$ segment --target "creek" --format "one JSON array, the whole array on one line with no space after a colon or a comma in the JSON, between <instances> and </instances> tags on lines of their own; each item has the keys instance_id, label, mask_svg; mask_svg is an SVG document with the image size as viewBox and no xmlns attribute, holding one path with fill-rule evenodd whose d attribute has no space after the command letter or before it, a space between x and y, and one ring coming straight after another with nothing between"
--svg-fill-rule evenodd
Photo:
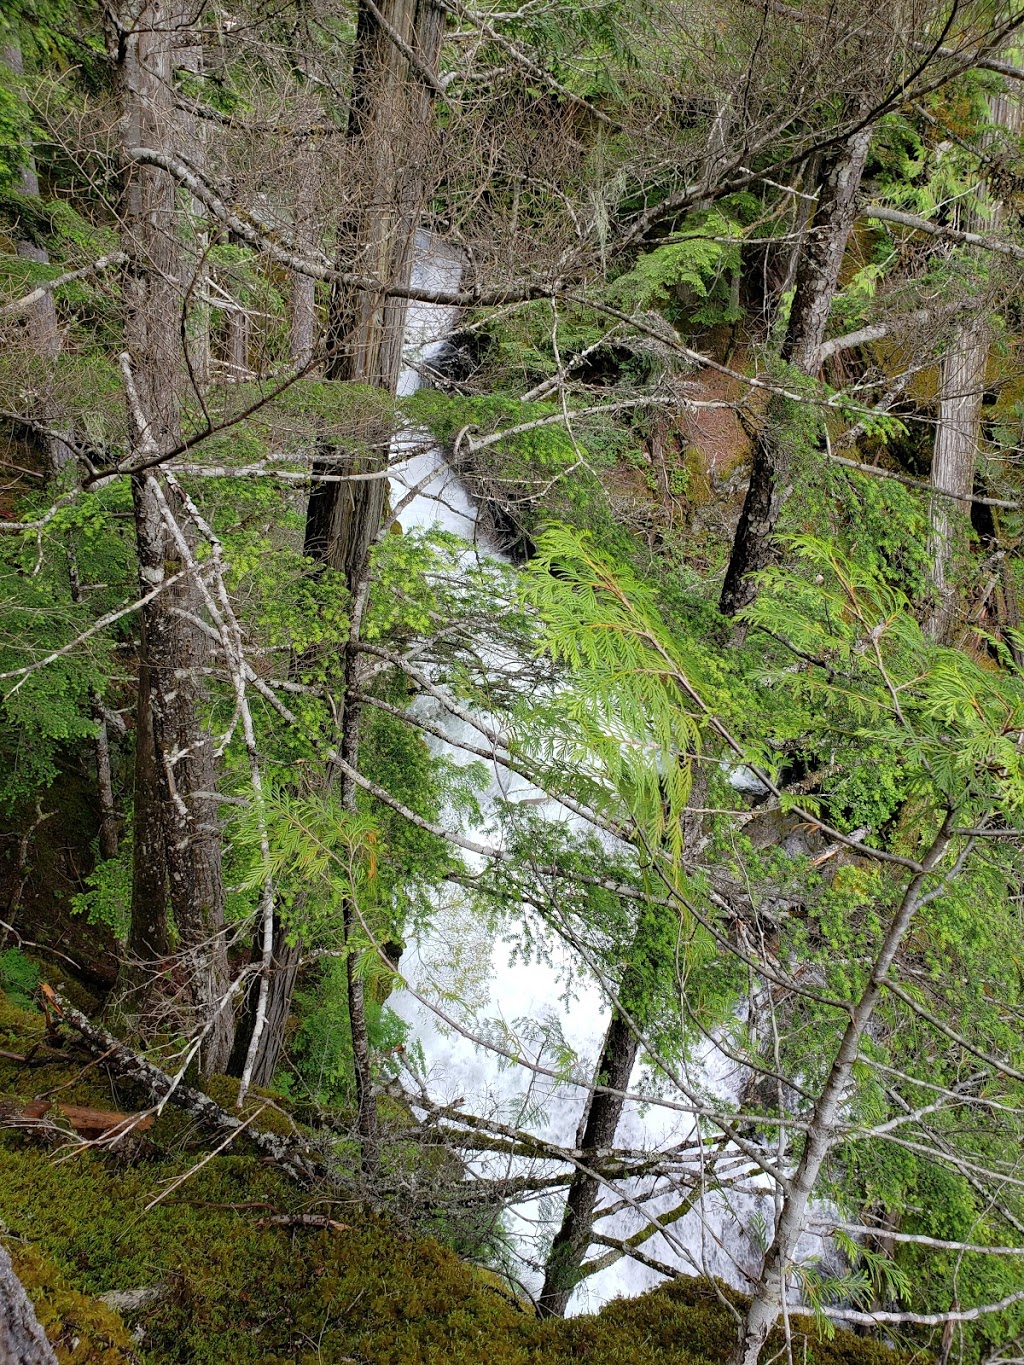
<instances>
[{"instance_id":1,"label":"creek","mask_svg":"<svg viewBox=\"0 0 1024 1365\"><path fill-rule=\"evenodd\" d=\"M513 950L518 915L512 908L501 931L474 918L458 888L439 892L430 930L408 943L399 968L412 990L397 990L388 1003L407 1022L425 1061L424 1081L433 1101L503 1122L564 1146L573 1147L587 1095L586 1084L552 1080L487 1049L472 1038L514 1039L522 1057L550 1065L544 1039L561 1038L577 1056L576 1076L593 1075L609 1018L609 1002L585 964L555 936L525 960ZM582 1281L572 1297L569 1313L594 1311L611 1298L639 1293L665 1278L655 1264L686 1273L717 1276L738 1288L748 1288L761 1260L758 1241L773 1224L774 1208L763 1177L733 1156L735 1186L727 1193L699 1190L694 1209L642 1246L648 1265L625 1255ZM406 430L396 439L392 452L392 501L404 531L437 527L465 539L468 555L501 560L501 549L482 530L478 506L423 431ZM652 1085L650 1071L637 1062L629 1090L649 1094L649 1102L627 1101L617 1130L616 1147L655 1153L694 1145L697 1127L686 1095L669 1082ZM513 1205L505 1215L518 1277L531 1293L540 1288L544 1246L561 1221L562 1193ZM446 305L411 303L406 330L406 359L398 394L407 397L428 381L431 363L444 355L457 313ZM624 1239L675 1207L680 1195L650 1177L603 1191L598 1213L626 1193L634 1202L597 1223L602 1236ZM483 835L497 845L502 841L498 801L530 803L548 819L580 828L582 819L495 761L482 802L487 821ZM706 1044L682 1070L685 1088L711 1105L734 1106L745 1079L742 1068L716 1045ZM462 264L454 251L421 233L414 276L416 287L450 292L458 287ZM413 710L448 738L427 737L433 751L460 763L471 761L459 741L481 738L433 697L419 696ZM476 1174L494 1179L522 1173L544 1163L479 1155L469 1163ZM446 1025L425 1002L435 1002L465 1030ZM801 1254L810 1257L821 1250L820 1240L807 1238ZM465 854L470 870L481 865L482 857Z\"/></svg>"}]
</instances>

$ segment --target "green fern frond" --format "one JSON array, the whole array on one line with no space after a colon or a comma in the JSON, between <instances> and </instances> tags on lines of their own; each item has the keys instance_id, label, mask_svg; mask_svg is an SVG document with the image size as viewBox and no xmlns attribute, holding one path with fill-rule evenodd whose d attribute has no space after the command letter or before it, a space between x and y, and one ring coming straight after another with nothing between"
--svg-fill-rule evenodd
<instances>
[{"instance_id":1,"label":"green fern frond","mask_svg":"<svg viewBox=\"0 0 1024 1365\"><path fill-rule=\"evenodd\" d=\"M668 847L677 859L681 851L681 819L691 788L693 762L700 748L702 705L690 681L691 665L658 616L652 593L625 567L609 564L587 536L557 525L540 537L536 555L525 579L524 594L541 622L541 644L568 672L566 684L546 700L530 699L530 716L520 713L521 743L550 762L576 769L589 778L593 797L603 787L653 847Z\"/></svg>"}]
</instances>

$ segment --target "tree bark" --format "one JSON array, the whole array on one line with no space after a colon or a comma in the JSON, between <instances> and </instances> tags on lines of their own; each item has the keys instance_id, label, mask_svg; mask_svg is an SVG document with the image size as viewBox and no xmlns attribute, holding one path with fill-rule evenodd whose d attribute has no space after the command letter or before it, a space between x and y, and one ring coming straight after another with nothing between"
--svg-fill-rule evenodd
<instances>
[{"instance_id":1,"label":"tree bark","mask_svg":"<svg viewBox=\"0 0 1024 1365\"><path fill-rule=\"evenodd\" d=\"M956 586L952 571L957 538L965 532L972 504L966 500L973 491L978 448L982 427L982 411L988 355L991 343L991 319L987 316L972 316L956 328L941 362L939 412L930 479L932 491L928 545L934 599L925 621L925 628L934 640L946 640L953 626L956 612ZM966 231L998 232L1004 217L1004 204L984 187L979 192L979 207L958 207L956 228ZM1019 137L1022 123L1022 103L1016 92L996 95L989 101L992 124L1014 137Z\"/></svg>"},{"instance_id":2,"label":"tree bark","mask_svg":"<svg viewBox=\"0 0 1024 1365\"><path fill-rule=\"evenodd\" d=\"M930 479L933 491L929 524L929 552L934 600L925 625L930 635L937 640L946 638L955 613L956 591L951 569L958 528L966 526L971 503L960 500L973 490L989 344L989 327L984 319L975 319L958 329L941 363L939 415ZM944 497L945 492L960 495L955 498Z\"/></svg>"},{"instance_id":3,"label":"tree bark","mask_svg":"<svg viewBox=\"0 0 1024 1365\"><path fill-rule=\"evenodd\" d=\"M288 941L294 930L287 928L275 915L274 942L269 989L265 1009L265 1022L254 1062L250 1084L260 1089L272 1086L285 1040L291 1005L301 957L301 943ZM260 990L260 978L256 976L250 984L238 1025L233 1051L228 1068L229 1075L242 1077L255 1024ZM259 933L255 953L259 956Z\"/></svg>"},{"instance_id":4,"label":"tree bark","mask_svg":"<svg viewBox=\"0 0 1024 1365\"><path fill-rule=\"evenodd\" d=\"M562 1221L546 1262L544 1283L536 1305L540 1316L563 1316L579 1276L591 1238L595 1211L601 1183L588 1169L612 1148L624 1104L623 1096L603 1090L591 1090L577 1133L576 1144L581 1153L580 1167L569 1189ZM607 1029L595 1077L595 1084L620 1092L627 1090L638 1049L638 1039L618 1010L614 1010Z\"/></svg>"},{"instance_id":5,"label":"tree bark","mask_svg":"<svg viewBox=\"0 0 1024 1365\"><path fill-rule=\"evenodd\" d=\"M314 351L316 326L315 295L315 281L307 275L293 274L291 282L290 301L289 355L292 366L298 370L303 370L310 365ZM315 161L312 149L304 147L298 158L298 175L294 197L293 218L296 249L300 251L307 250L315 244L315 208L316 194Z\"/></svg>"},{"instance_id":6,"label":"tree bark","mask_svg":"<svg viewBox=\"0 0 1024 1365\"><path fill-rule=\"evenodd\" d=\"M360 5L348 137L362 177L358 204L341 236L345 268L387 282L409 283L415 242L425 191L423 162L428 148L431 93L368 8ZM336 284L332 292L328 315L326 379L367 384L394 394L400 374L407 301ZM351 589L363 576L368 552L382 520L386 496L385 480L314 484L308 504L305 553L344 572ZM444 12L430 0L394 0L377 8L386 22L430 69L436 65L445 19ZM313 474L355 472L360 461L341 450L318 464ZM377 467L386 464L391 432L386 428L372 434Z\"/></svg>"},{"instance_id":7,"label":"tree bark","mask_svg":"<svg viewBox=\"0 0 1024 1365\"><path fill-rule=\"evenodd\" d=\"M362 4L359 10L348 133L353 159L360 171L354 193L356 204L341 239L342 267L388 282L410 283L416 234L426 192L424 162L429 146L432 93L370 9ZM359 709L349 694L355 690L361 617L366 600L369 551L382 525L387 495L385 479L344 483L317 481L320 475L358 471L360 459L341 449L329 451L315 463L306 519L304 551L308 558L344 573L352 603L338 748L344 761L355 766L358 757ZM328 380L365 383L394 395L401 367L407 302L336 284L332 291L328 312L325 376ZM372 1174L377 1154L376 1108L362 984L351 956L346 971L363 1166ZM445 12L431 0L390 0L376 7L385 23L429 70L436 66L445 24ZM281 1049L295 978L282 926L277 927L274 958L286 965L273 974L255 1076L271 1076ZM312 324L312 298L298 301L299 315L293 312L292 363L302 360ZM385 466L392 432L385 426L374 434L374 465ZM342 774L339 791L345 808L355 808L356 787ZM343 907L346 940L355 928L355 907Z\"/></svg>"},{"instance_id":8,"label":"tree bark","mask_svg":"<svg viewBox=\"0 0 1024 1365\"><path fill-rule=\"evenodd\" d=\"M9 1254L0 1243L0 1360L15 1365L57 1365L57 1358L45 1335L26 1292L15 1273Z\"/></svg>"},{"instance_id":9,"label":"tree bark","mask_svg":"<svg viewBox=\"0 0 1024 1365\"><path fill-rule=\"evenodd\" d=\"M155 998L155 977L165 968L170 941L169 911L177 934L178 995L186 1010L178 1022L192 1031L206 1030L200 1059L205 1072L222 1070L230 1053L233 1028L223 911L220 834L215 796L216 770L212 741L201 720L201 676L212 660L208 636L188 618L202 614L200 589L186 575L177 579L142 609L136 737L134 868L129 957L119 993L125 1003L137 992L130 1011ZM186 262L180 238L175 181L160 169L132 164L128 159L122 202L128 310L125 338L136 393L128 396L135 451L158 453L178 443L184 362L180 341ZM193 46L184 12L148 2L137 15L122 14L117 32L116 82L122 108L121 130L125 149L140 145L164 146L176 122L172 83L177 45ZM146 593L180 573L180 554L160 511L158 475L133 475L132 488L141 589ZM167 487L165 501L174 510L176 495Z\"/></svg>"},{"instance_id":10,"label":"tree bark","mask_svg":"<svg viewBox=\"0 0 1024 1365\"><path fill-rule=\"evenodd\" d=\"M101 819L99 835L100 856L106 860L117 856L119 843L116 807L114 792L108 723L97 698L94 701L94 713L97 723L96 751L97 765L97 777Z\"/></svg>"},{"instance_id":11,"label":"tree bark","mask_svg":"<svg viewBox=\"0 0 1024 1365\"><path fill-rule=\"evenodd\" d=\"M818 205L813 228L807 233L796 275L796 286L787 330L781 351L782 358L808 375L815 375L850 231L856 217L857 197L873 132L870 126L859 131L821 164ZM773 564L777 559L776 531L788 489L791 461L787 435L788 401L774 395L769 404L765 427L756 444L749 486L736 532L719 604L723 615L734 616L753 602L756 592L752 576Z\"/></svg>"},{"instance_id":12,"label":"tree bark","mask_svg":"<svg viewBox=\"0 0 1024 1365\"><path fill-rule=\"evenodd\" d=\"M544 1282L536 1304L540 1316L563 1316L579 1278L591 1237L601 1182L592 1172L594 1165L612 1148L625 1101L621 1092L627 1091L639 1047L639 1038L617 1007L612 1012L595 1073L595 1079L578 1126L575 1145L581 1153L580 1166L569 1188L562 1221L546 1261ZM691 863L697 854L704 827L703 818L697 811L704 804L707 788L707 771L702 765L696 763L689 805L697 809L685 813L683 820L683 859ZM635 1001L641 986L635 964L646 926L642 915L627 956L618 1001L635 1017Z\"/></svg>"},{"instance_id":13,"label":"tree bark","mask_svg":"<svg viewBox=\"0 0 1024 1365\"><path fill-rule=\"evenodd\" d=\"M250 315L241 304L237 304L227 312L226 361L232 378L239 380L247 377L249 373Z\"/></svg>"}]
</instances>

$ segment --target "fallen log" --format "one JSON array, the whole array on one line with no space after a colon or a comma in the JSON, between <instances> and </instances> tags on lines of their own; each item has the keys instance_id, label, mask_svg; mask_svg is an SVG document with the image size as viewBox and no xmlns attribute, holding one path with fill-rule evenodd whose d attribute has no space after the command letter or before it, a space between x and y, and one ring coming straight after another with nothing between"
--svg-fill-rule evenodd
<instances>
[{"instance_id":1,"label":"fallen log","mask_svg":"<svg viewBox=\"0 0 1024 1365\"><path fill-rule=\"evenodd\" d=\"M130 1132L142 1133L153 1126L154 1116L147 1112L131 1114L63 1103L53 1106L80 1136L90 1139L102 1138L111 1141Z\"/></svg>"},{"instance_id":2,"label":"fallen log","mask_svg":"<svg viewBox=\"0 0 1024 1365\"><path fill-rule=\"evenodd\" d=\"M90 1020L44 984L41 990L51 1010L60 1021L77 1032L93 1052L104 1055L104 1066L125 1081L139 1086L152 1095L157 1107L167 1101L188 1113L200 1124L223 1137L245 1130L245 1141L256 1147L263 1156L293 1179L305 1185L327 1182L336 1185L347 1184L313 1147L302 1139L270 1133L246 1124L244 1120L224 1110L206 1094L172 1077Z\"/></svg>"},{"instance_id":3,"label":"fallen log","mask_svg":"<svg viewBox=\"0 0 1024 1365\"><path fill-rule=\"evenodd\" d=\"M20 1105L0 1101L0 1127L21 1129L29 1134L42 1131L53 1136L63 1130L53 1121L61 1116L82 1140L94 1142L101 1141L109 1147L131 1134L141 1133L152 1127L155 1118L150 1112L128 1113L41 1099Z\"/></svg>"}]
</instances>

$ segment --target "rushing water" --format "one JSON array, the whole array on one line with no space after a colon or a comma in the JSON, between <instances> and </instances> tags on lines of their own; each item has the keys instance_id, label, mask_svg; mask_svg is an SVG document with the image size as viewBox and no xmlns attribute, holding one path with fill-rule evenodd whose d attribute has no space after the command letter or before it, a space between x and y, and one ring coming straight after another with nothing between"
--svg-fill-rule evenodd
<instances>
[{"instance_id":1,"label":"rushing water","mask_svg":"<svg viewBox=\"0 0 1024 1365\"><path fill-rule=\"evenodd\" d=\"M503 1059L442 1022L416 995L441 1003L451 1017L453 989L461 995L458 1020L473 1036L516 1036L520 1053L539 1062L542 1045L538 1023L561 1036L579 1057L579 1074L593 1073L610 1012L600 988L566 947L553 939L544 958L515 959L510 943L516 916L508 916L509 942L475 919L457 890L440 893L430 932L408 946L400 968L413 990L393 995L390 1005L408 1022L424 1053L427 1088L435 1101L512 1124L543 1138L572 1148L586 1096L584 1086L557 1082ZM742 1288L757 1270L759 1252L750 1231L760 1218L770 1228L773 1208L762 1178L753 1174L728 1196L710 1192L665 1235L658 1233L642 1248L649 1259L691 1273L714 1274ZM501 558L497 547L479 534L476 505L437 449L422 432L407 431L395 442L392 499L404 529L437 527L458 534L484 555ZM444 305L412 303L406 328L406 358L398 392L408 396L429 380L429 365L444 351L456 311ZM617 1147L661 1152L694 1140L694 1117L681 1109L626 1103L617 1134ZM538 1289L538 1244L558 1226L562 1200L560 1195L545 1206L529 1200L512 1208L506 1222L523 1259L518 1272L529 1289ZM615 1295L634 1295L663 1278L656 1269L625 1257L585 1280L573 1296L570 1312L591 1311ZM578 818L496 762L491 764L490 787L484 798L494 842L501 842L495 800L531 802L549 819L580 825ZM743 1077L737 1064L710 1045L686 1071L686 1085L712 1101L735 1102ZM459 286L459 256L425 236L420 240L414 284L448 292ZM433 750L462 763L469 760L459 744L470 728L429 697L416 701L417 712L448 736L448 742L430 739ZM628 1206L599 1224L603 1234L622 1238L648 1224L640 1209ZM472 1163L481 1176L505 1176L527 1168L483 1156ZM665 1190L643 1205L648 1214L666 1214L677 1202L678 1194ZM635 1199L656 1187L633 1182L628 1187ZM670 1086L660 1092L678 1105L685 1097ZM630 1087L636 1091L643 1082L639 1063ZM820 1248L808 1241L807 1255Z\"/></svg>"}]
</instances>

